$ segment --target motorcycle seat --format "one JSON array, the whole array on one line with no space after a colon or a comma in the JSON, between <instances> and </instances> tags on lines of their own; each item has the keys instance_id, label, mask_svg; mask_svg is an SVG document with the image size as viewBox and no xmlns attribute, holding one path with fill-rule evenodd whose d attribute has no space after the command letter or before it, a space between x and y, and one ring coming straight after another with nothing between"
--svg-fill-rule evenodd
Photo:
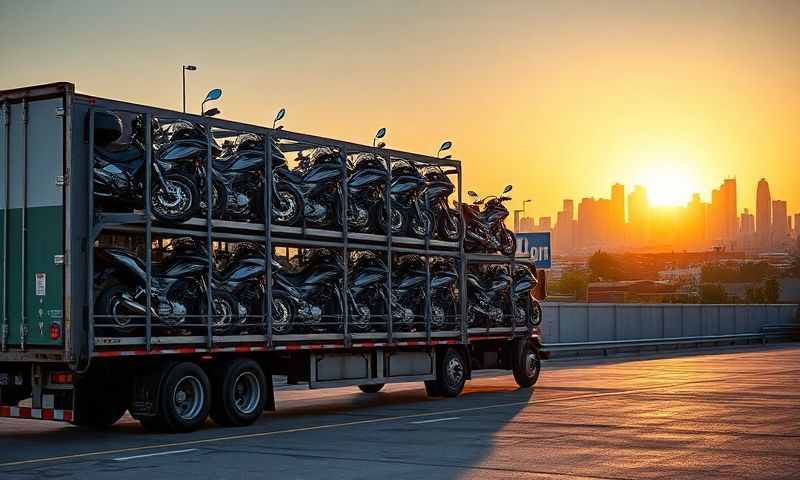
<instances>
[{"instance_id":1,"label":"motorcycle seat","mask_svg":"<svg viewBox=\"0 0 800 480\"><path fill-rule=\"evenodd\" d=\"M99 154L111 163L120 164L127 164L132 163L143 158L143 152L138 148L132 145L127 145L126 147L118 150L116 150L105 148L97 148Z\"/></svg>"}]
</instances>

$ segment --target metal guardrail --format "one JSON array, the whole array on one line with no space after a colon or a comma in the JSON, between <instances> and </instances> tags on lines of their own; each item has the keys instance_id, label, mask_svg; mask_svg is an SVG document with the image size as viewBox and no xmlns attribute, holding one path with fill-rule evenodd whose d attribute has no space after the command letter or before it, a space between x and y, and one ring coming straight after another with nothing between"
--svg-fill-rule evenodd
<instances>
[{"instance_id":1,"label":"metal guardrail","mask_svg":"<svg viewBox=\"0 0 800 480\"><path fill-rule=\"evenodd\" d=\"M543 328L545 351L556 352L601 350L606 354L613 349L668 345L687 345L731 341L744 341L757 340L763 343L772 339L790 338L800 332L800 323L797 319L798 305L786 304L772 305L725 304L715 305L677 304L587 304L545 303Z\"/></svg>"}]
</instances>

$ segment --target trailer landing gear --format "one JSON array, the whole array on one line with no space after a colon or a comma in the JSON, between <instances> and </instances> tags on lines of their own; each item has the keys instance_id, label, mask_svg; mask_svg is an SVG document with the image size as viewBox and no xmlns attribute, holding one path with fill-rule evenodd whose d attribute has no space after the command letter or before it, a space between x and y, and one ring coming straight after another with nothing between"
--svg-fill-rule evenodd
<instances>
[{"instance_id":1,"label":"trailer landing gear","mask_svg":"<svg viewBox=\"0 0 800 480\"><path fill-rule=\"evenodd\" d=\"M358 387L362 392L367 393L373 394L378 392L383 388L385 384L381 383L379 384L369 384L359 385Z\"/></svg>"}]
</instances>

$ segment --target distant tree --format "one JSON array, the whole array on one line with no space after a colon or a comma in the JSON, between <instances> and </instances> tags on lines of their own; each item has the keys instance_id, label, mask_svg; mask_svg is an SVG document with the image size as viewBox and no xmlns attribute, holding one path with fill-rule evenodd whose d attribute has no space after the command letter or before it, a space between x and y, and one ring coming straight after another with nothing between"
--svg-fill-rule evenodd
<instances>
[{"instance_id":1,"label":"distant tree","mask_svg":"<svg viewBox=\"0 0 800 480\"><path fill-rule=\"evenodd\" d=\"M609 253L601 251L596 251L590 258L588 262L589 267L593 279L614 280L620 280L622 276L621 273L621 267L618 261Z\"/></svg>"},{"instance_id":2,"label":"distant tree","mask_svg":"<svg viewBox=\"0 0 800 480\"><path fill-rule=\"evenodd\" d=\"M764 292L762 288L758 287L748 287L745 294L745 299L746 303L757 304L764 303Z\"/></svg>"},{"instance_id":3,"label":"distant tree","mask_svg":"<svg viewBox=\"0 0 800 480\"><path fill-rule=\"evenodd\" d=\"M726 291L722 285L718 284L702 284L699 289L700 303L709 304L726 303L727 299Z\"/></svg>"},{"instance_id":4,"label":"distant tree","mask_svg":"<svg viewBox=\"0 0 800 480\"><path fill-rule=\"evenodd\" d=\"M587 274L577 269L566 270L558 284L558 291L563 294L572 294L579 300L585 300L588 281Z\"/></svg>"},{"instance_id":5,"label":"distant tree","mask_svg":"<svg viewBox=\"0 0 800 480\"><path fill-rule=\"evenodd\" d=\"M779 283L777 279L773 277L768 279L765 281L762 289L763 291L764 303L777 303L780 296L781 289Z\"/></svg>"}]
</instances>

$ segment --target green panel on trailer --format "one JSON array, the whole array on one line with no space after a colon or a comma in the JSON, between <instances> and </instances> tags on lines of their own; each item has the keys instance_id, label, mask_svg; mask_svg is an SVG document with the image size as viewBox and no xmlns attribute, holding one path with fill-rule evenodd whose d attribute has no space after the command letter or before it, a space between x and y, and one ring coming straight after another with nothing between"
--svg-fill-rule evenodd
<instances>
[{"instance_id":1,"label":"green panel on trailer","mask_svg":"<svg viewBox=\"0 0 800 480\"><path fill-rule=\"evenodd\" d=\"M9 124L7 130L4 117L0 135L0 224L0 263L0 271L0 301L3 312L7 314L7 344L12 348L21 344L23 320L26 328L25 347L62 345L64 337L64 219L62 175L64 150L62 97L36 100L27 103L27 109L21 102L9 105ZM51 329L58 329L58 338L51 339Z\"/></svg>"}]
</instances>

